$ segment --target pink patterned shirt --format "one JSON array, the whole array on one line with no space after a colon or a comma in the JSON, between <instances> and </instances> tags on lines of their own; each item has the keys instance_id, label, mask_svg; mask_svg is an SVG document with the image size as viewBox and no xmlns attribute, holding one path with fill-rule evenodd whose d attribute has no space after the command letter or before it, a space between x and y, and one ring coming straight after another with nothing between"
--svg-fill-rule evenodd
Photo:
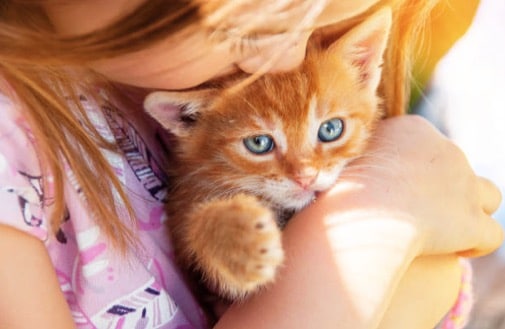
<instances>
[{"instance_id":1,"label":"pink patterned shirt","mask_svg":"<svg viewBox=\"0 0 505 329\"><path fill-rule=\"evenodd\" d=\"M110 242L91 218L71 171L68 169L65 190L65 198L68 214L57 235L48 234L49 226L47 220L52 204L50 191L43 189L41 181L52 177L42 177L37 155L36 142L20 112L9 99L0 93L0 222L31 234L44 242L56 271L60 284L78 328L158 328L175 329L208 328L203 313L188 289L175 265L171 248L163 223L167 219L163 210L163 204L167 191L167 179L159 165L162 152L160 137L163 131L140 110L130 117L112 106L92 104L83 98L83 104L96 128L108 140L115 140L122 152L114 153L103 150L106 157L124 185L136 214L138 226L136 231L143 248L141 252L133 250L124 258L112 249Z\"/></svg>"}]
</instances>

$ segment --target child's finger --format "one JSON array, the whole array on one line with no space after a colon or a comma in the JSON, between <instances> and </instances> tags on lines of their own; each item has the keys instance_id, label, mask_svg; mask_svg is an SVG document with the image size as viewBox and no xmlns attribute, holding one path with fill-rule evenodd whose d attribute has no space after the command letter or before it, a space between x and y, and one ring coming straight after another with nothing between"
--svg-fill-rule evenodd
<instances>
[{"instance_id":1,"label":"child's finger","mask_svg":"<svg viewBox=\"0 0 505 329\"><path fill-rule=\"evenodd\" d=\"M500 191L496 185L489 180L482 177L478 177L478 192L481 199L482 204L482 208L486 214L490 215L494 213L498 208L502 200L502 196Z\"/></svg>"}]
</instances>

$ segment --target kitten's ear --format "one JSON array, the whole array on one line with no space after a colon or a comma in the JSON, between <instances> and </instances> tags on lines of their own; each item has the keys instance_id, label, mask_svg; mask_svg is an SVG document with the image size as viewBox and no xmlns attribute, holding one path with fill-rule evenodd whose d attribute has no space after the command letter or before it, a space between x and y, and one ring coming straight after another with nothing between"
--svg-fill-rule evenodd
<instances>
[{"instance_id":1,"label":"kitten's ear","mask_svg":"<svg viewBox=\"0 0 505 329\"><path fill-rule=\"evenodd\" d=\"M183 91L157 91L149 94L144 101L144 107L147 112L165 128L177 136L182 136L186 135L191 122L195 121L202 109L208 106L214 94L214 90L208 89L203 90Z\"/></svg>"},{"instance_id":2,"label":"kitten's ear","mask_svg":"<svg viewBox=\"0 0 505 329\"><path fill-rule=\"evenodd\" d=\"M365 88L371 88L374 90L378 87L382 71L382 67L383 58L391 28L392 20L392 10L388 7L378 11L348 32L332 45L329 50L330 52L335 51L350 65L355 67L359 70L360 78L359 76L361 86Z\"/></svg>"}]
</instances>

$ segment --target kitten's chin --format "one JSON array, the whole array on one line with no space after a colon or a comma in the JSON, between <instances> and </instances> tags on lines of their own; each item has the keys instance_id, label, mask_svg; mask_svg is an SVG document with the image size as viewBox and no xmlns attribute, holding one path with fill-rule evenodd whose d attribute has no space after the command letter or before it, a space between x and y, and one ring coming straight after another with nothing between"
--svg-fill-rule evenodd
<instances>
[{"instance_id":1,"label":"kitten's chin","mask_svg":"<svg viewBox=\"0 0 505 329\"><path fill-rule=\"evenodd\" d=\"M287 195L281 200L282 206L284 208L296 211L300 210L310 204L315 198L315 192L308 190L299 190Z\"/></svg>"}]
</instances>

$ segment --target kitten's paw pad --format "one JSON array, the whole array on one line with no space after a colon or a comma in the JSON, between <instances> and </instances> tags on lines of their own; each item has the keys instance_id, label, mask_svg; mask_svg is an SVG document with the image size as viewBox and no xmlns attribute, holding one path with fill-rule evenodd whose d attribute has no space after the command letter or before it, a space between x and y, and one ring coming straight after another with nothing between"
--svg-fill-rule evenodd
<instances>
[{"instance_id":1,"label":"kitten's paw pad","mask_svg":"<svg viewBox=\"0 0 505 329\"><path fill-rule=\"evenodd\" d=\"M220 293L233 298L241 297L273 280L278 268L282 263L284 256L281 241L281 232L277 225L275 216L271 210L263 206L255 197L240 195L229 200L217 201L206 206L205 213L207 230L205 234L206 244L202 246L200 264L204 273L212 285L216 286Z\"/></svg>"},{"instance_id":2,"label":"kitten's paw pad","mask_svg":"<svg viewBox=\"0 0 505 329\"><path fill-rule=\"evenodd\" d=\"M275 221L274 215L268 210L258 222L252 228L245 228L243 237L238 236L234 237L234 244L237 251L241 249L241 252L237 252L237 258L233 260L235 264L229 263L245 281L258 282L258 283L271 281L274 277L278 266L282 263L284 255L281 242L281 233Z\"/></svg>"}]
</instances>

